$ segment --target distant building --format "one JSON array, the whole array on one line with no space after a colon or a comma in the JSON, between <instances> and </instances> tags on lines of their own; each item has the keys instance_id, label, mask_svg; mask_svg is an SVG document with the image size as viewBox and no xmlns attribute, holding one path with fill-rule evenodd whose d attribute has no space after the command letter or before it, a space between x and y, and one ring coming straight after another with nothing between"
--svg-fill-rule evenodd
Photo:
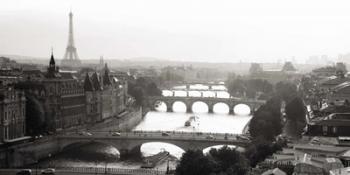
<instances>
[{"instance_id":1,"label":"distant building","mask_svg":"<svg viewBox=\"0 0 350 175\"><path fill-rule=\"evenodd\" d=\"M101 90L100 85L99 83L97 74L95 72L92 76L93 82L91 79L88 74L87 72L85 78L84 83L84 87L86 99L86 103L87 123L94 123L102 120L102 109Z\"/></svg>"},{"instance_id":2,"label":"distant building","mask_svg":"<svg viewBox=\"0 0 350 175\"><path fill-rule=\"evenodd\" d=\"M250 75L255 75L259 74L263 72L263 70L259 63L252 63L250 68L249 71Z\"/></svg>"},{"instance_id":3,"label":"distant building","mask_svg":"<svg viewBox=\"0 0 350 175\"><path fill-rule=\"evenodd\" d=\"M16 90L12 87L5 87L1 86L0 89L0 142L9 142L14 141L20 138L25 136L26 126L25 124L26 122L25 114L26 110L26 101L23 91Z\"/></svg>"},{"instance_id":4,"label":"distant building","mask_svg":"<svg viewBox=\"0 0 350 175\"><path fill-rule=\"evenodd\" d=\"M52 128L56 130L60 130L62 129L80 125L84 123L86 115L85 96L84 91L83 84L78 81L78 79L68 72L60 72L58 67L55 62L53 55L51 55L49 66L47 72L43 73L36 71L32 71L25 75L24 81L18 83L17 88L20 89L25 90L25 92L33 95L41 99L41 105L45 110L45 114L53 121Z\"/></svg>"},{"instance_id":5,"label":"distant building","mask_svg":"<svg viewBox=\"0 0 350 175\"><path fill-rule=\"evenodd\" d=\"M268 81L273 84L276 84L277 82L284 81L293 81L301 76L301 74L297 73L297 71L291 62L286 62L282 68L283 69L268 70L264 70L258 64L254 63L252 63L250 70L250 78L267 80Z\"/></svg>"},{"instance_id":6,"label":"distant building","mask_svg":"<svg viewBox=\"0 0 350 175\"><path fill-rule=\"evenodd\" d=\"M327 67L323 67L312 70L312 74L318 77L327 77L332 76L336 74L336 68L333 66L325 66Z\"/></svg>"},{"instance_id":7,"label":"distant building","mask_svg":"<svg viewBox=\"0 0 350 175\"><path fill-rule=\"evenodd\" d=\"M107 64L105 64L105 68L101 71L100 78L100 82L99 80L101 90L102 110L102 120L106 119L110 117L117 117L118 115L119 114L125 110L126 104L125 106L126 100L127 85L126 81L119 80L118 78L112 75L110 75L110 71L107 66ZM95 84L97 83L96 81Z\"/></svg>"},{"instance_id":8,"label":"distant building","mask_svg":"<svg viewBox=\"0 0 350 175\"><path fill-rule=\"evenodd\" d=\"M349 77L337 76L332 76L330 77L329 77L322 79L319 81L318 80L319 87L320 89L330 91L337 86L342 84L343 83L350 81L350 78Z\"/></svg>"},{"instance_id":9,"label":"distant building","mask_svg":"<svg viewBox=\"0 0 350 175\"><path fill-rule=\"evenodd\" d=\"M342 83L335 86L331 88L330 93L328 93L328 100L329 102L342 101L346 101L350 102L350 80L348 77L347 80Z\"/></svg>"},{"instance_id":10,"label":"distant building","mask_svg":"<svg viewBox=\"0 0 350 175\"><path fill-rule=\"evenodd\" d=\"M306 134L308 135L315 136L331 136L335 137L342 136L350 136L350 113L336 113L328 115L320 120L313 121L307 124L306 130Z\"/></svg>"}]
</instances>

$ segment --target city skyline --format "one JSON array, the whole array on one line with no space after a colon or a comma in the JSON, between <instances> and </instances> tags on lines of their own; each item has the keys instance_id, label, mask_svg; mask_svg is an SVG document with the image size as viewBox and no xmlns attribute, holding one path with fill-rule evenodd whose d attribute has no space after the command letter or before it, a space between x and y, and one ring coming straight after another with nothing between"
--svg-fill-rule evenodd
<instances>
[{"instance_id":1,"label":"city skyline","mask_svg":"<svg viewBox=\"0 0 350 175\"><path fill-rule=\"evenodd\" d=\"M101 3L94 1L37 1L11 1L5 0L0 9L0 20L2 24L0 35L0 54L9 54L46 58L50 47L54 47L56 56L62 59L67 44L68 24L67 16L70 10L75 14L75 42L82 60L91 59L98 59L102 54L107 59L126 59L138 57L149 57L180 61L225 62L273 62L279 60L289 60L294 57L299 62L304 63L309 56L316 55L328 55L335 59L338 54L344 54L350 52L350 36L348 32L350 28L350 13L347 9L347 1L339 1L333 3L326 1L294 1L287 4L272 0L261 2L257 1L243 2L237 1L233 2L223 1L219 3L210 1L179 1L171 3L155 0L144 2L135 0L126 2L116 1L105 1Z\"/></svg>"}]
</instances>

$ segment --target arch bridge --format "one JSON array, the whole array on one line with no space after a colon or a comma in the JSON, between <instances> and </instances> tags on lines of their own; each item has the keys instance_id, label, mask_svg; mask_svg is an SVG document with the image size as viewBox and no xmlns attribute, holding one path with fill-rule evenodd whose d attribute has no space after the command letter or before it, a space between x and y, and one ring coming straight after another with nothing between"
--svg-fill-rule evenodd
<instances>
[{"instance_id":1,"label":"arch bridge","mask_svg":"<svg viewBox=\"0 0 350 175\"><path fill-rule=\"evenodd\" d=\"M149 104L151 104L152 110L155 110L155 105L160 102L164 102L166 104L167 108L167 112L173 112L172 107L175 102L183 102L186 106L188 114L192 112L192 107L195 102L204 102L208 107L208 111L209 113L213 113L213 109L215 104L219 103L223 103L227 105L229 108L229 113L233 115L233 110L236 105L240 104L244 104L250 107L251 111L252 112L253 112L257 109L263 104L265 103L265 100L246 99L234 98L229 98L207 97L193 97L185 96L187 97L175 96L155 96L151 97L148 97Z\"/></svg>"},{"instance_id":2,"label":"arch bridge","mask_svg":"<svg viewBox=\"0 0 350 175\"><path fill-rule=\"evenodd\" d=\"M68 146L83 142L97 142L112 146L119 150L121 157L127 154L136 150L139 151L142 144L146 143L155 142L160 142L167 143L175 145L184 150L194 149L198 149L203 150L209 147L219 145L233 145L241 147L246 147L250 144L250 140L246 139L241 139L244 138L240 135L233 135L217 134L195 133L169 132L165 135L161 132L123 132L118 136L114 136L107 132L95 132L90 136L84 136L76 134L62 135L56 137L58 144L59 148L61 151Z\"/></svg>"}]
</instances>

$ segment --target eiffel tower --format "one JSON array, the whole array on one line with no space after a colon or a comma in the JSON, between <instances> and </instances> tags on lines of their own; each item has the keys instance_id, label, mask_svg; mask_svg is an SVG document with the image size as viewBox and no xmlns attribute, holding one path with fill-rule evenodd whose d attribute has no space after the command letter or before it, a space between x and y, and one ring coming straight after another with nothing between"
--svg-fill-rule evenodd
<instances>
[{"instance_id":1,"label":"eiffel tower","mask_svg":"<svg viewBox=\"0 0 350 175\"><path fill-rule=\"evenodd\" d=\"M77 50L74 44L73 31L73 14L71 11L69 14L69 30L68 45L67 45L65 54L63 59L61 63L61 66L66 67L77 67L81 65L81 61L79 59L77 52Z\"/></svg>"}]
</instances>

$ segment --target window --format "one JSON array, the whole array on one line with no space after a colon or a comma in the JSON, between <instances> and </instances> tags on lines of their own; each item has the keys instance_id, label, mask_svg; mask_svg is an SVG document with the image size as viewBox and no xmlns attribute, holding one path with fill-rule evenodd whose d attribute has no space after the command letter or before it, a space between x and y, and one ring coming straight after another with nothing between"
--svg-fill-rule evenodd
<instances>
[{"instance_id":1,"label":"window","mask_svg":"<svg viewBox=\"0 0 350 175\"><path fill-rule=\"evenodd\" d=\"M9 133L8 126L4 126L6 127L3 129L5 129L4 138L6 140L10 139L9 138Z\"/></svg>"},{"instance_id":2,"label":"window","mask_svg":"<svg viewBox=\"0 0 350 175\"><path fill-rule=\"evenodd\" d=\"M326 126L322 126L323 135L327 135L328 129L328 127Z\"/></svg>"},{"instance_id":3,"label":"window","mask_svg":"<svg viewBox=\"0 0 350 175\"><path fill-rule=\"evenodd\" d=\"M337 127L335 125L332 129L333 134L336 134L337 132Z\"/></svg>"}]
</instances>

